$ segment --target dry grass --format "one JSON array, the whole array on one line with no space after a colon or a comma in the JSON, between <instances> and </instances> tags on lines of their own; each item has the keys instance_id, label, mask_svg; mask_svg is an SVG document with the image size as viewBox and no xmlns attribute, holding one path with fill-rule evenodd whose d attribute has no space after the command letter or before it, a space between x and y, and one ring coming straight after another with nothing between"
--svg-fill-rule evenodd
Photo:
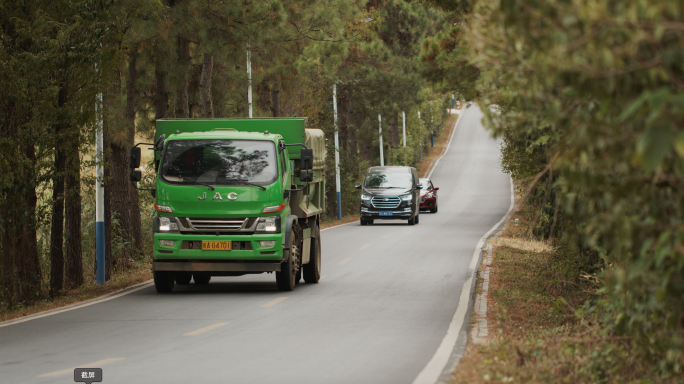
<instances>
[{"instance_id":1,"label":"dry grass","mask_svg":"<svg viewBox=\"0 0 684 384\"><path fill-rule=\"evenodd\" d=\"M152 279L151 267L147 266L134 269L124 272L115 273L110 280L104 285L96 285L94 279L88 279L84 285L78 289L71 290L63 295L51 300L46 299L25 307L18 307L11 310L4 309L0 310L0 321L5 321L53 309L88 300L135 285L148 280Z\"/></svg>"},{"instance_id":2,"label":"dry grass","mask_svg":"<svg viewBox=\"0 0 684 384\"><path fill-rule=\"evenodd\" d=\"M482 383L620 383L681 382L681 378L661 379L652 374L654 369L635 356L629 340L605 334L582 306L594 291L590 283L580 277L581 272L572 261L575 256L565 247L553 248L545 242L524 238L532 216L524 208L513 215L507 227L500 237L492 241L494 258L491 263L487 315L490 338L488 344L482 345L469 344L466 353L454 373L452 384ZM519 218L519 226L512 224L515 218Z\"/></svg>"},{"instance_id":3,"label":"dry grass","mask_svg":"<svg viewBox=\"0 0 684 384\"><path fill-rule=\"evenodd\" d=\"M458 119L459 115L451 115L446 119L443 129L441 129L439 135L435 137L434 147L429 149L430 154L426 156L417 164L416 168L420 177L426 177L436 159L444 153L449 139L453 133L453 129Z\"/></svg>"},{"instance_id":4,"label":"dry grass","mask_svg":"<svg viewBox=\"0 0 684 384\"><path fill-rule=\"evenodd\" d=\"M343 216L341 221L340 219L339 222L335 217L322 222L321 225L321 229L331 228L336 226L353 222L361 220L360 219L360 214L356 214L354 215Z\"/></svg>"}]
</instances>

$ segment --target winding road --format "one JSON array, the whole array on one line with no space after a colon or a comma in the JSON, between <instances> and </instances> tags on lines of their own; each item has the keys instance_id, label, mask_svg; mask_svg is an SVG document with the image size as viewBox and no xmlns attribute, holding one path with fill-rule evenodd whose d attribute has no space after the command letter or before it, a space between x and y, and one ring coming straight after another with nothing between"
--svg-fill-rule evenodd
<instances>
[{"instance_id":1,"label":"winding road","mask_svg":"<svg viewBox=\"0 0 684 384\"><path fill-rule=\"evenodd\" d=\"M439 190L439 213L421 213L418 226L408 226L405 222L377 221L375 225L362 227L356 222L322 231L322 276L320 284L301 284L292 292L278 292L273 274L216 278L207 286L177 286L172 294L158 295L151 284L117 298L21 322L0 323L0 383L73 383L73 368L103 368L103 383L414 383L434 383L449 365L456 339L470 323L466 312L482 237L499 225L511 207L511 179L501 171L499 145L481 126L482 112L474 106L463 112L447 151L433 170L431 178Z\"/></svg>"}]
</instances>

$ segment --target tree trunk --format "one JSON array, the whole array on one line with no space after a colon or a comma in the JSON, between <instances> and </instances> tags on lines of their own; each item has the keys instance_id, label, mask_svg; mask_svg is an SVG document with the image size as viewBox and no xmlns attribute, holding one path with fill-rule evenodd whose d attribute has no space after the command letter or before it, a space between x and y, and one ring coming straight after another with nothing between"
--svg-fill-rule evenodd
<instances>
[{"instance_id":1,"label":"tree trunk","mask_svg":"<svg viewBox=\"0 0 684 384\"><path fill-rule=\"evenodd\" d=\"M65 137L69 128L64 120L64 116L60 116L54 127L55 142L54 169L54 174L52 178L52 208L50 250L51 273L50 276L50 297L53 298L61 294L64 287L64 251L63 247L64 231L64 177L66 169L67 145ZM58 94L58 101L59 113L63 115L68 96L68 84L61 84Z\"/></svg>"},{"instance_id":2,"label":"tree trunk","mask_svg":"<svg viewBox=\"0 0 684 384\"><path fill-rule=\"evenodd\" d=\"M389 134L391 143L393 147L399 146L401 142L398 125L399 127L398 117L398 113L393 113L390 119L389 124Z\"/></svg>"},{"instance_id":3,"label":"tree trunk","mask_svg":"<svg viewBox=\"0 0 684 384\"><path fill-rule=\"evenodd\" d=\"M155 103L155 120L169 117L168 116L168 96L166 84L167 73L163 66L164 54L159 47L158 44L155 44Z\"/></svg>"},{"instance_id":4,"label":"tree trunk","mask_svg":"<svg viewBox=\"0 0 684 384\"><path fill-rule=\"evenodd\" d=\"M105 188L104 191L105 196L104 201L104 225L105 271L105 280L107 281L111 278L111 274L116 266L112 249L112 216L111 193L109 187L111 178L111 166L112 162L109 126L110 122L106 114L103 114L103 139L104 167L104 173L102 182ZM103 96L108 97L111 92L111 89ZM102 106L109 104L105 101ZM97 264L95 269L97 271ZM103 109L106 111L106 107Z\"/></svg>"},{"instance_id":5,"label":"tree trunk","mask_svg":"<svg viewBox=\"0 0 684 384\"><path fill-rule=\"evenodd\" d=\"M189 42L181 37L179 35L178 40L178 51L177 55L178 59L178 69L180 73L180 83L177 91L175 107L175 117L180 118L186 118L190 117L190 113L188 91L188 74L190 61L189 46ZM130 69L129 71L129 77L130 75Z\"/></svg>"},{"instance_id":6,"label":"tree trunk","mask_svg":"<svg viewBox=\"0 0 684 384\"><path fill-rule=\"evenodd\" d=\"M137 92L136 85L138 76L137 71L137 47L131 47L130 56L126 86L127 91L126 110L125 119L126 117L128 130L127 135L128 139L127 148L133 146L135 141L135 120L136 116L135 101L135 97ZM142 234L142 227L138 191L134 185L126 178L125 184L128 186L129 193L131 226L130 231L132 239L132 248L135 253L142 253L144 249ZM186 101L186 107L188 106L187 101L187 80L186 83L185 91ZM189 117L189 113L185 117Z\"/></svg>"},{"instance_id":7,"label":"tree trunk","mask_svg":"<svg viewBox=\"0 0 684 384\"><path fill-rule=\"evenodd\" d=\"M200 103L202 111L202 117L207 118L213 118L212 89L213 61L213 54L204 54L201 78L200 83Z\"/></svg>"},{"instance_id":8,"label":"tree trunk","mask_svg":"<svg viewBox=\"0 0 684 384\"><path fill-rule=\"evenodd\" d=\"M281 115L281 109L279 95L280 91L280 87L279 84L275 83L271 88L271 116L274 117L280 117Z\"/></svg>"},{"instance_id":9,"label":"tree trunk","mask_svg":"<svg viewBox=\"0 0 684 384\"><path fill-rule=\"evenodd\" d=\"M258 90L260 95L259 100L260 107L264 111L271 111L271 88L269 84L269 77L265 76L259 85Z\"/></svg>"},{"instance_id":10,"label":"tree trunk","mask_svg":"<svg viewBox=\"0 0 684 384\"><path fill-rule=\"evenodd\" d=\"M350 158L354 158L357 156L358 150L356 130L356 127L354 123L353 102L352 93L351 89L350 89L346 103L346 109L345 109L347 124L349 144L348 145L349 150L348 155Z\"/></svg>"},{"instance_id":11,"label":"tree trunk","mask_svg":"<svg viewBox=\"0 0 684 384\"><path fill-rule=\"evenodd\" d=\"M65 280L65 285L67 289L77 288L83 284L82 248L81 245L81 192L80 169L79 138L78 131L72 129L75 134L70 135L70 150L67 156L66 191L65 200L65 227L66 235L65 258L66 269Z\"/></svg>"},{"instance_id":12,"label":"tree trunk","mask_svg":"<svg viewBox=\"0 0 684 384\"><path fill-rule=\"evenodd\" d=\"M0 215L3 219L3 223L0 238L2 245L0 249L0 256L2 265L0 279L0 294L11 310L17 303L30 304L40 298L41 272L36 241L35 218L37 199L35 185L31 182L36 179L35 170L36 161L34 143L27 143L15 150L9 149L4 152L7 163L16 174L18 183L2 191L4 199L0 199ZM22 141L21 130L6 126L0 128L4 137L13 137L16 143Z\"/></svg>"}]
</instances>

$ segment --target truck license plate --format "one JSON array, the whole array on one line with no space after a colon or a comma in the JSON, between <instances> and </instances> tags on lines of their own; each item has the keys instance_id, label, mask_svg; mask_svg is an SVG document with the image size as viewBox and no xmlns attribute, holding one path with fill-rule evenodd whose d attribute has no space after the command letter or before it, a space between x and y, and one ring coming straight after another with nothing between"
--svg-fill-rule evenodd
<instances>
[{"instance_id":1,"label":"truck license plate","mask_svg":"<svg viewBox=\"0 0 684 384\"><path fill-rule=\"evenodd\" d=\"M202 250L209 250L216 251L227 250L231 250L231 241L202 241Z\"/></svg>"},{"instance_id":2,"label":"truck license plate","mask_svg":"<svg viewBox=\"0 0 684 384\"><path fill-rule=\"evenodd\" d=\"M393 212L391 211L380 211L379 214L379 216L392 216Z\"/></svg>"}]
</instances>

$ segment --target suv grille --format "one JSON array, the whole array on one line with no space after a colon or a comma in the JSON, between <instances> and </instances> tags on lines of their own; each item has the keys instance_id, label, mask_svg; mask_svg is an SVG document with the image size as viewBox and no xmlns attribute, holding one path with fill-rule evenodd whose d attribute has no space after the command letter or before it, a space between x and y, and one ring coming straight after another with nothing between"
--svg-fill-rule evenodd
<instances>
[{"instance_id":1,"label":"suv grille","mask_svg":"<svg viewBox=\"0 0 684 384\"><path fill-rule=\"evenodd\" d=\"M187 220L194 229L200 231L233 231L241 229L246 219L242 218L220 219L187 218Z\"/></svg>"},{"instance_id":2,"label":"suv grille","mask_svg":"<svg viewBox=\"0 0 684 384\"><path fill-rule=\"evenodd\" d=\"M397 197L374 197L370 200L374 208L392 209L397 208L400 204L401 200Z\"/></svg>"}]
</instances>

